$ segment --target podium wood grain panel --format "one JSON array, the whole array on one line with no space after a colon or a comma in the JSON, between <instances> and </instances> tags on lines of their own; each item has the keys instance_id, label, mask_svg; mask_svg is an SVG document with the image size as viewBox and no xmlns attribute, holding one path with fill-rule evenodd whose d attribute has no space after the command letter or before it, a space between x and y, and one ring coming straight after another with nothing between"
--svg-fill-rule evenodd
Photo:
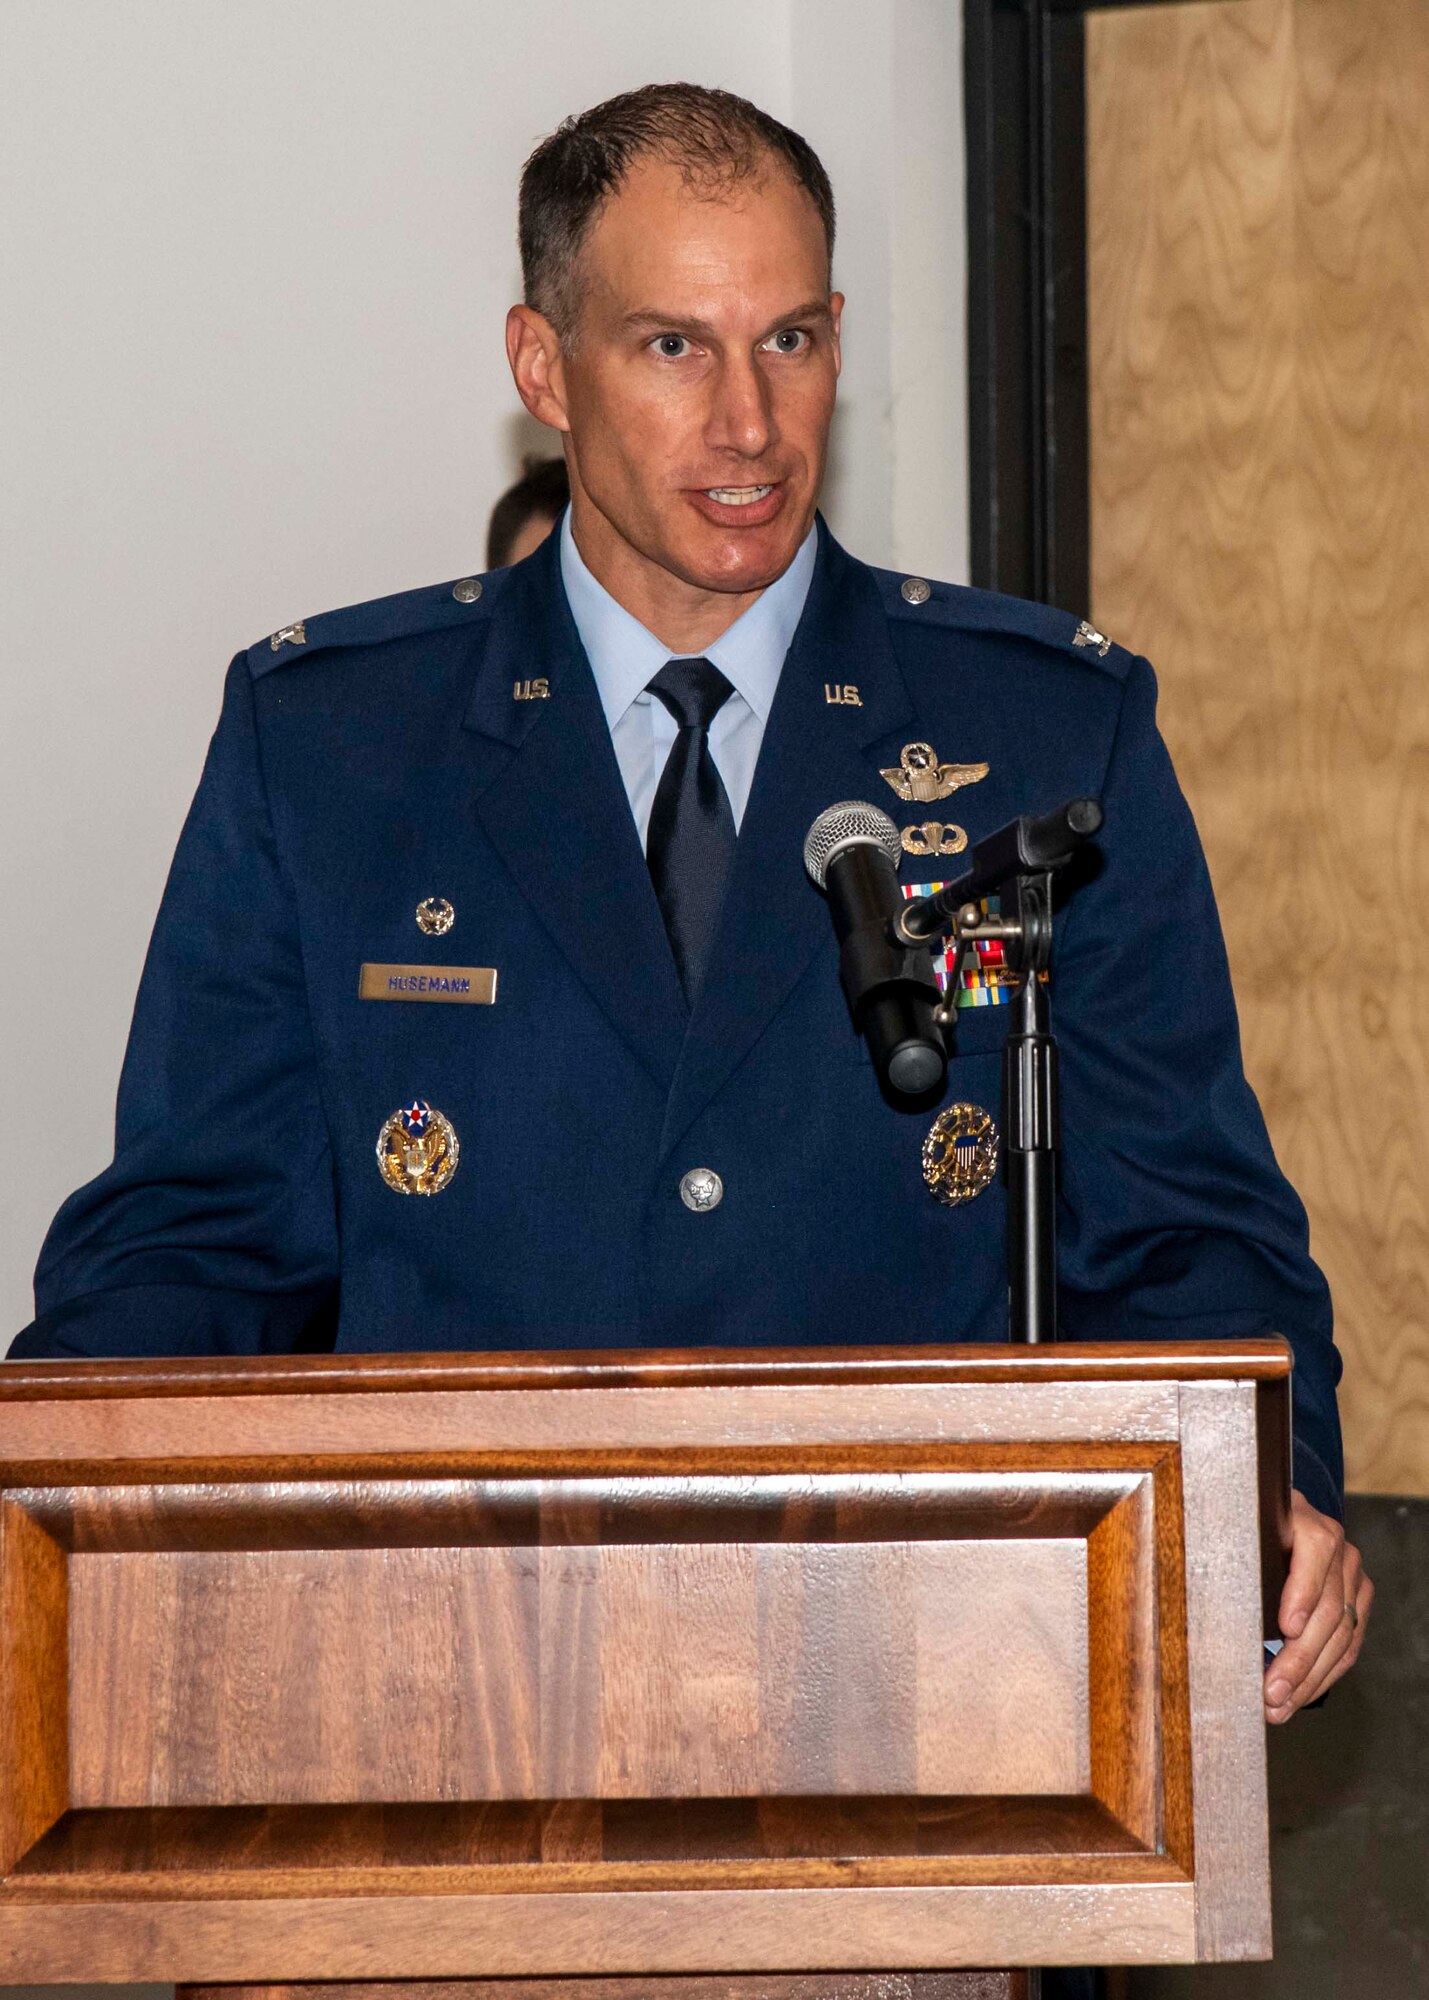
<instances>
[{"instance_id":1,"label":"podium wood grain panel","mask_svg":"<svg viewBox=\"0 0 1429 2000\"><path fill-rule=\"evenodd\" d=\"M805 1793L1074 1794L1088 1787L1085 1546L1058 1540L489 1548L79 1554L70 1563L70 1803L77 1808L359 1801L732 1798Z\"/></svg>"}]
</instances>

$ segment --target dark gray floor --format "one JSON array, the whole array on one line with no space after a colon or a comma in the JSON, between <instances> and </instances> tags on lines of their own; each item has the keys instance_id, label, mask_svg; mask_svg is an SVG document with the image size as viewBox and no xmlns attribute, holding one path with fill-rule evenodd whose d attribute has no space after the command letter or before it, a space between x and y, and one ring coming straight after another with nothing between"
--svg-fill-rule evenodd
<instances>
[{"instance_id":1,"label":"dark gray floor","mask_svg":"<svg viewBox=\"0 0 1429 2000\"><path fill-rule=\"evenodd\" d=\"M1266 1965L1133 1972L1114 1978L1113 1991L1129 2000L1334 2000L1429 2000L1429 1502L1351 1496L1347 1523L1378 1589L1372 1640L1356 1671L1321 1709L1269 1733L1276 1957ZM165 2000L171 1988L0 1987L0 2000L82 2000L85 1994L107 1993L130 2000Z\"/></svg>"},{"instance_id":2,"label":"dark gray floor","mask_svg":"<svg viewBox=\"0 0 1429 2000\"><path fill-rule=\"evenodd\" d=\"M1356 1669L1321 1708L1269 1733L1275 1959L1264 1965L1147 1971L1129 1974L1122 1988L1128 2000L1261 2000L1429 2000L1429 1501L1350 1496L1346 1530L1361 1549L1377 1592L1371 1639Z\"/></svg>"}]
</instances>

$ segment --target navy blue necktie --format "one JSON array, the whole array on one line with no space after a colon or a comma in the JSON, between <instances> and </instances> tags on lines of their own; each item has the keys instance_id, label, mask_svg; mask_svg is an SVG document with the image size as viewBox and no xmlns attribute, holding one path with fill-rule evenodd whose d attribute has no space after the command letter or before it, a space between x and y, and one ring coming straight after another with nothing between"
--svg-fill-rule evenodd
<instances>
[{"instance_id":1,"label":"navy blue necktie","mask_svg":"<svg viewBox=\"0 0 1429 2000\"><path fill-rule=\"evenodd\" d=\"M670 660L649 683L649 690L675 719L679 730L662 772L651 811L647 839L648 865L686 997L692 1002L701 984L720 911L737 833L729 800L709 747L708 728L734 688L717 667L703 657Z\"/></svg>"}]
</instances>

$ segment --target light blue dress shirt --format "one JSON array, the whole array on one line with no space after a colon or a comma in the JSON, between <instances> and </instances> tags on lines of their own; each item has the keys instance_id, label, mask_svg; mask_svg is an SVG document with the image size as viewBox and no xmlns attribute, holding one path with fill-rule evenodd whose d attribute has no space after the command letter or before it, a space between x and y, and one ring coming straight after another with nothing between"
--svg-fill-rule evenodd
<instances>
[{"instance_id":1,"label":"light blue dress shirt","mask_svg":"<svg viewBox=\"0 0 1429 2000\"><path fill-rule=\"evenodd\" d=\"M661 702L647 692L649 682L672 656L669 648L614 599L587 568L575 544L567 508L559 531L562 580L574 621L591 666L643 849L656 789L678 730L675 721ZM812 528L788 569L701 655L716 664L735 689L710 725L710 750L728 795L736 830L742 822L764 733L783 664L804 607L814 568L818 537Z\"/></svg>"}]
</instances>

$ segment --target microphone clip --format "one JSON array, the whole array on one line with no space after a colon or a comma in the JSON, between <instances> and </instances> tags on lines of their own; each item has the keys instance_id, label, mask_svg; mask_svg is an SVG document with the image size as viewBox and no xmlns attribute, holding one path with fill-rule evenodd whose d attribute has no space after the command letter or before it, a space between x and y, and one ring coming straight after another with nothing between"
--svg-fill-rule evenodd
<instances>
[{"instance_id":1,"label":"microphone clip","mask_svg":"<svg viewBox=\"0 0 1429 2000\"><path fill-rule=\"evenodd\" d=\"M905 903L894 918L895 939L906 945L929 944L950 929L952 919L965 905L976 904L1017 881L1039 882L1066 866L1101 827L1104 816L1098 799L1077 797L1050 814L1019 817L978 842L969 853L965 870L934 894ZM1044 897L1045 917L1034 914L1030 905L1018 909L1017 922L1036 931L1024 944L1024 953L1043 953L1051 947L1040 942L1042 922L1050 926L1050 895ZM1045 955L1037 969L1045 969Z\"/></svg>"},{"instance_id":2,"label":"microphone clip","mask_svg":"<svg viewBox=\"0 0 1429 2000\"><path fill-rule=\"evenodd\" d=\"M975 966L978 945L1000 944L1003 969L1019 980L1040 978L1049 968L1052 942L1052 876L1050 872L1016 874L1008 885L980 900L968 900L944 915L948 971L947 988L933 1018L946 1037L951 1037L956 1025L957 999L967 973ZM988 912L984 904L995 892L1002 906L995 915ZM895 919L897 940L903 941L901 926Z\"/></svg>"}]
</instances>

